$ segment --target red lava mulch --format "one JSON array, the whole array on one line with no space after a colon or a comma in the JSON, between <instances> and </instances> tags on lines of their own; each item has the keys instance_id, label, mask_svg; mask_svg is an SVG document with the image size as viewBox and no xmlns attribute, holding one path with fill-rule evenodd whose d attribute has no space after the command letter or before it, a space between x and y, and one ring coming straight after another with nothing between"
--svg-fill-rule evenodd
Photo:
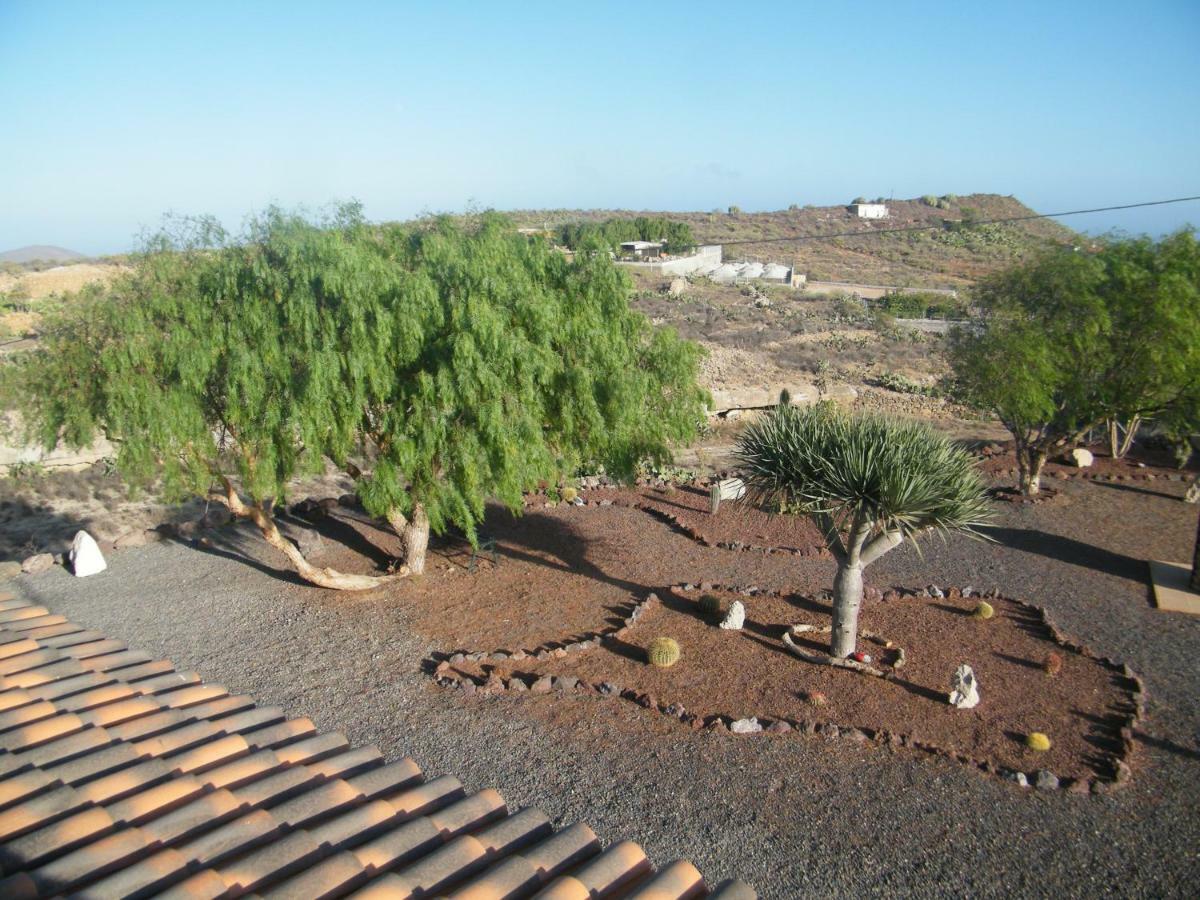
<instances>
[{"instance_id":1,"label":"red lava mulch","mask_svg":"<svg viewBox=\"0 0 1200 900\"><path fill-rule=\"evenodd\" d=\"M747 617L744 631L723 631L700 614L697 603L704 591L667 590L621 637L558 659L458 661L440 674L485 680L520 678L527 686L543 675L571 676L594 688L606 683L609 690L699 725L717 716L729 721L755 716L764 724L779 720L800 728L811 722L858 729L869 736L898 735L909 745L947 754L990 771L1049 771L1065 780L1111 779L1129 744L1121 735L1134 713L1137 684L1112 665L1058 643L1036 608L1009 599L993 599L995 618L983 621L970 615L978 602L951 591L944 600L893 594L864 606L860 626L906 649L907 664L887 680L799 660L784 648L780 635L793 624L828 625L829 603L798 595L711 590L725 609L734 598L746 603ZM963 662L973 666L983 701L974 709L959 711L946 702L952 674ZM681 662L665 670L645 663L645 647L658 636L674 637L682 648ZM1045 732L1054 744L1048 752L1036 752L1024 746L1027 733ZM827 636L800 637L794 640L806 649L827 650ZM1061 671L1051 677L1042 666L1051 651L1063 658ZM873 645L862 641L860 649L877 653ZM811 701L812 694L824 695L820 706Z\"/></svg>"},{"instance_id":2,"label":"red lava mulch","mask_svg":"<svg viewBox=\"0 0 1200 900\"><path fill-rule=\"evenodd\" d=\"M1098 444L1085 448L1092 452L1094 459L1092 466L1082 468L1075 466L1068 456L1053 458L1046 463L1042 475L1043 487L1048 479L1064 480L1074 478L1092 479L1105 481L1182 480L1196 475L1197 468L1195 464L1185 469L1178 469L1168 452L1134 447L1124 459L1113 459L1109 454L1106 445ZM979 468L987 476L993 478L1016 477L1018 466L1011 442L986 446L979 456Z\"/></svg>"},{"instance_id":3,"label":"red lava mulch","mask_svg":"<svg viewBox=\"0 0 1200 900\"><path fill-rule=\"evenodd\" d=\"M669 489L644 487L634 490L601 490L587 492L584 496L589 503L612 499L615 504L633 506L648 511L704 545L736 550L780 552L810 557L828 556L821 533L808 517L771 515L747 501L723 501L715 515L710 513L709 487L690 484Z\"/></svg>"}]
</instances>

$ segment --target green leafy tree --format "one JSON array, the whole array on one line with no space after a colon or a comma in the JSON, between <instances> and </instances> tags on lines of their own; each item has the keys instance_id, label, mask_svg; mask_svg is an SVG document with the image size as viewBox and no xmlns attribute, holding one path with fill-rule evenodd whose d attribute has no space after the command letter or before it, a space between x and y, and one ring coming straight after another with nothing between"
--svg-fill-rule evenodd
<instances>
[{"instance_id":1,"label":"green leafy tree","mask_svg":"<svg viewBox=\"0 0 1200 900\"><path fill-rule=\"evenodd\" d=\"M274 210L253 224L245 238L233 242L210 222L198 221L186 236L157 236L129 276L55 315L38 350L22 357L5 379L17 382L26 426L43 445L87 445L101 431L118 447L117 464L133 484L159 483L169 497L209 496L254 523L306 580L328 588L365 589L422 568L428 529L460 525L471 537L490 497L519 510L523 490L564 480L584 465L609 465L615 474L631 472L638 458L666 458L670 442L690 438L702 417L705 395L695 382L700 349L652 326L628 307L628 284L604 256L583 254L575 263L487 214L469 231L440 220L417 228L368 226L353 205L317 224ZM278 531L273 512L295 476L323 471L330 460L353 472L366 508L399 526L410 562L390 576L348 574L314 566Z\"/></svg>"},{"instance_id":2,"label":"green leafy tree","mask_svg":"<svg viewBox=\"0 0 1200 900\"><path fill-rule=\"evenodd\" d=\"M889 419L878 415L851 416L824 402L811 407L777 406L747 428L737 440L736 458L748 486L762 502L779 511L810 515L816 520L837 563L832 614L831 658L843 660L855 651L865 568L904 541L932 531L973 533L989 519L989 504L970 456L924 424Z\"/></svg>"},{"instance_id":3,"label":"green leafy tree","mask_svg":"<svg viewBox=\"0 0 1200 900\"><path fill-rule=\"evenodd\" d=\"M1037 494L1043 465L1052 454L1075 447L1088 432L1110 418L1127 422L1165 413L1182 400L1200 379L1200 251L1194 233L1187 229L1158 242L1145 238L1107 241L1098 252L1053 251L1028 264L1001 272L981 283L975 296L983 319L953 334L948 345L955 396L995 414L1014 436L1022 493Z\"/></svg>"},{"instance_id":4,"label":"green leafy tree","mask_svg":"<svg viewBox=\"0 0 1200 900\"><path fill-rule=\"evenodd\" d=\"M398 376L371 384L366 397L358 455L372 459L371 471L360 473L360 495L368 511L387 518L404 540L409 568L422 569L428 533L455 523L471 537L490 497L519 510L522 493L542 482L556 483L583 468L603 467L617 478L632 478L640 461L668 462L668 445L691 438L703 419L707 396L695 383L700 350L668 330L654 329L645 317L630 309L628 278L601 253L581 252L572 263L543 244L516 237L501 218L487 216L476 232L464 234L447 221L415 234L404 229L385 230L382 239L406 269L421 273L427 310L419 341L410 351L395 344L382 369ZM346 461L349 448L342 448L333 458Z\"/></svg>"},{"instance_id":5,"label":"green leafy tree","mask_svg":"<svg viewBox=\"0 0 1200 900\"><path fill-rule=\"evenodd\" d=\"M696 242L690 224L659 217L640 216L631 218L614 218L598 223L567 223L558 228L558 239L563 245L573 250L582 248L586 245L598 245L616 253L621 243L631 241L664 241L665 252L676 254L687 252L695 248Z\"/></svg>"}]
</instances>

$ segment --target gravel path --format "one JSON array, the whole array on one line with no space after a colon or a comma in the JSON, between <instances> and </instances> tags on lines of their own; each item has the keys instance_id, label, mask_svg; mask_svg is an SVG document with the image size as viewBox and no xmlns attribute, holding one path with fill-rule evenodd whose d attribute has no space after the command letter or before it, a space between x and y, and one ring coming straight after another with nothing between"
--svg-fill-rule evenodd
<instances>
[{"instance_id":1,"label":"gravel path","mask_svg":"<svg viewBox=\"0 0 1200 900\"><path fill-rule=\"evenodd\" d=\"M852 746L818 737L695 735L627 704L582 696L565 702L529 696L518 703L464 697L432 687L419 665L432 646L406 629L405 601L337 595L294 585L259 540L243 542L250 561L165 543L112 555L109 572L80 582L59 568L5 585L76 620L289 712L311 717L321 729L341 729L355 743L375 743L390 757L411 754L428 774L453 773L470 787L495 786L513 806L537 805L561 823L586 820L605 839L627 838L640 842L656 861L690 857L711 881L737 875L753 883L764 898L819 896L1194 896L1200 861L1200 619L1158 612L1151 607L1145 558L1189 559L1197 509L1178 502L1183 484L1156 482L1150 485L1065 484L1063 498L1038 507L1003 506L995 545L960 539L926 542L922 557L905 547L875 565L872 582L920 587L931 582L992 589L1045 605L1061 627L1099 652L1129 662L1147 681L1150 701L1130 786L1110 798L1032 794L943 760L885 748ZM763 565L763 587L787 587L784 557Z\"/></svg>"}]
</instances>

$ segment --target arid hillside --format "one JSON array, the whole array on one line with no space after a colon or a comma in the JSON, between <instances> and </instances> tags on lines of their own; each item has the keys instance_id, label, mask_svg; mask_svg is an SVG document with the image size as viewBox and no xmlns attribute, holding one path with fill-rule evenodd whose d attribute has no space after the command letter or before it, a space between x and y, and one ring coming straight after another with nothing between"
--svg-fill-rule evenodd
<instances>
[{"instance_id":1,"label":"arid hillside","mask_svg":"<svg viewBox=\"0 0 1200 900\"><path fill-rule=\"evenodd\" d=\"M122 264L109 262L81 262L37 271L14 268L0 273L0 336L11 338L24 336L36 330L42 308L48 303L77 292L87 285L96 282L107 283L128 268Z\"/></svg>"},{"instance_id":2,"label":"arid hillside","mask_svg":"<svg viewBox=\"0 0 1200 900\"><path fill-rule=\"evenodd\" d=\"M849 281L928 287L962 287L981 276L1030 255L1048 243L1078 240L1078 234L1052 220L1044 219L963 228L966 222L1034 215L1034 211L1014 198L989 193L886 201L890 214L886 220L859 220L846 206L796 207L774 212L637 212L625 210L536 210L512 212L513 219L523 227L552 227L569 222L600 221L619 216L645 215L662 216L689 223L700 242L725 244L725 260L747 259L793 263L811 279ZM892 234L878 234L881 230L931 225L931 229ZM812 240L818 236L847 232L859 233L830 240ZM737 241L768 241L740 246Z\"/></svg>"}]
</instances>

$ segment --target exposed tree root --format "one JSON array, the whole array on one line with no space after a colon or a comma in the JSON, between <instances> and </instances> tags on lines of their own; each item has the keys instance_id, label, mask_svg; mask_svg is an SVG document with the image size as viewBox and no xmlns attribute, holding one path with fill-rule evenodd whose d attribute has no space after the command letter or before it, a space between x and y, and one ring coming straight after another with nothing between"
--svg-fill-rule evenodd
<instances>
[{"instance_id":1,"label":"exposed tree root","mask_svg":"<svg viewBox=\"0 0 1200 900\"><path fill-rule=\"evenodd\" d=\"M891 672L885 671L851 658L843 658L802 648L793 641L792 636L800 634L831 634L832 626L822 626L799 624L784 632L782 641L789 651L800 658L811 663L848 669L876 677L887 678L890 674L904 665L907 656L902 648L889 647L886 640L870 632L864 631L859 634L864 639L869 640L897 653L897 659L891 668Z\"/></svg>"},{"instance_id":2,"label":"exposed tree root","mask_svg":"<svg viewBox=\"0 0 1200 900\"><path fill-rule=\"evenodd\" d=\"M226 506L234 516L251 520L260 530L267 542L284 554L302 579L318 586L335 590L358 591L370 590L407 576L409 572L408 568L403 566L394 573L386 576L372 576L343 573L331 568L319 568L308 562L295 544L280 533L268 509L256 504L248 505L242 501L232 484L227 478L222 478L225 492L214 492L210 497Z\"/></svg>"}]
</instances>

